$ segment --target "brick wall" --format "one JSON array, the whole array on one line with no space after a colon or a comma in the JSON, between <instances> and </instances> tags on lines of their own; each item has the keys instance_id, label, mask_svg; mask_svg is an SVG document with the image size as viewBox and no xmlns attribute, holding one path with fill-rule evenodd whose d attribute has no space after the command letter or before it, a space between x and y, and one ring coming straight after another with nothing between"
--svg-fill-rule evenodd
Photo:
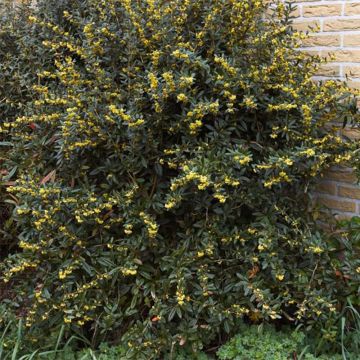
<instances>
[{"instance_id":1,"label":"brick wall","mask_svg":"<svg viewBox=\"0 0 360 360\"><path fill-rule=\"evenodd\" d=\"M340 1L326 0L317 1L307 0L292 0L297 7L294 13L295 18L295 27L300 30L306 30L310 31L310 37L304 41L302 49L328 58L330 53L334 55L334 59L322 67L316 78L320 80L332 78L346 80L351 88L360 89L360 0L344 0ZM360 187L356 185L356 178L350 169L344 166L340 166L327 171L318 185L318 201L325 206L330 208L340 218L349 217L360 214ZM360 131L347 129L341 131L343 135L352 138L360 139Z\"/></svg>"},{"instance_id":2,"label":"brick wall","mask_svg":"<svg viewBox=\"0 0 360 360\"><path fill-rule=\"evenodd\" d=\"M360 0L347 0L337 1L325 0L319 1L299 0L292 1L297 5L297 9L294 15L298 16L295 22L296 27L300 29L306 30L309 26L314 28L309 38L304 43L304 49L309 51L318 53L323 56L327 56L331 52L336 58L329 64L324 67L319 75L320 78L327 78L331 77L345 80L347 74L350 86L360 89Z\"/></svg>"}]
</instances>

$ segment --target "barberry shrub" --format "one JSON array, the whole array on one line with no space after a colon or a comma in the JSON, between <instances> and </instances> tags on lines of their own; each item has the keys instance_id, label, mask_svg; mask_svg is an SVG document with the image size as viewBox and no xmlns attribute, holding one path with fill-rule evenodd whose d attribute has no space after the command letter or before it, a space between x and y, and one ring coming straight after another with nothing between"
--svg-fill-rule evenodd
<instances>
[{"instance_id":1,"label":"barberry shrub","mask_svg":"<svg viewBox=\"0 0 360 360\"><path fill-rule=\"evenodd\" d=\"M310 195L319 174L329 166L351 158L355 143L342 141L331 124L335 121L356 122L356 107L354 97L345 84L333 81L317 84L311 79L323 61L298 50L304 35L291 27L292 7L279 2L275 8L260 0L85 0L39 1L22 24L21 35L16 39L23 63L29 66L25 95L14 98L16 115L1 123L9 192L15 204L13 216L17 224L20 251L9 256L2 267L2 282L11 283L16 295L14 311L24 317L28 336L46 342L45 336L65 324L69 332L81 333L94 341L113 340L126 344L130 354L159 358L159 354L183 345L204 346L236 330L238 319L244 317L253 321L282 321L330 326L346 296L355 291L359 280L355 259L340 261L337 252L340 247L338 239L323 233L316 223ZM349 243L342 256L346 258L352 247Z\"/></svg>"}]
</instances>

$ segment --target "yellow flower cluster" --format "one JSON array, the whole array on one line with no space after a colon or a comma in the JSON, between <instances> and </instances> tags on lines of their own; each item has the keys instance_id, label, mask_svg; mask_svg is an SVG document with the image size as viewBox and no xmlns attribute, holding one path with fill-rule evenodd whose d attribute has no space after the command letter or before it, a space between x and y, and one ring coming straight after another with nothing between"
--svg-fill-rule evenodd
<instances>
[{"instance_id":1,"label":"yellow flower cluster","mask_svg":"<svg viewBox=\"0 0 360 360\"><path fill-rule=\"evenodd\" d=\"M159 61L162 54L163 53L159 50L154 50L151 54L151 59L154 66L157 67L159 65Z\"/></svg>"},{"instance_id":2,"label":"yellow flower cluster","mask_svg":"<svg viewBox=\"0 0 360 360\"><path fill-rule=\"evenodd\" d=\"M228 311L229 313L233 313L236 317L242 317L244 315L248 315L250 311L249 309L243 306L237 304L233 304L229 310Z\"/></svg>"},{"instance_id":3,"label":"yellow flower cluster","mask_svg":"<svg viewBox=\"0 0 360 360\"><path fill-rule=\"evenodd\" d=\"M186 53L178 49L174 51L173 50L172 54L175 58L184 60L188 60L189 59L189 55Z\"/></svg>"},{"instance_id":4,"label":"yellow flower cluster","mask_svg":"<svg viewBox=\"0 0 360 360\"><path fill-rule=\"evenodd\" d=\"M30 261L23 260L18 264L14 266L10 267L11 268L3 273L2 278L5 283L9 282L12 277L18 273L22 272L25 270L32 269L36 269L40 263L41 262L37 260L29 262Z\"/></svg>"},{"instance_id":5,"label":"yellow flower cluster","mask_svg":"<svg viewBox=\"0 0 360 360\"><path fill-rule=\"evenodd\" d=\"M60 280L63 280L64 279L73 272L74 268L70 266L71 267L66 268L62 270L59 270L59 275L58 275Z\"/></svg>"},{"instance_id":6,"label":"yellow flower cluster","mask_svg":"<svg viewBox=\"0 0 360 360\"><path fill-rule=\"evenodd\" d=\"M219 200L220 203L225 203L227 198L227 196L223 194L219 193L215 193L214 196L215 199Z\"/></svg>"},{"instance_id":7,"label":"yellow flower cluster","mask_svg":"<svg viewBox=\"0 0 360 360\"><path fill-rule=\"evenodd\" d=\"M187 97L184 93L181 93L177 95L177 100L180 102L187 102L188 98Z\"/></svg>"},{"instance_id":8,"label":"yellow flower cluster","mask_svg":"<svg viewBox=\"0 0 360 360\"><path fill-rule=\"evenodd\" d=\"M241 156L238 155L234 156L233 160L241 165L248 165L252 160L252 159L251 155L243 155Z\"/></svg>"},{"instance_id":9,"label":"yellow flower cluster","mask_svg":"<svg viewBox=\"0 0 360 360\"><path fill-rule=\"evenodd\" d=\"M19 243L19 247L22 249L30 251L35 252L39 251L41 249L40 245L36 244L32 244L21 240Z\"/></svg>"},{"instance_id":10,"label":"yellow flower cluster","mask_svg":"<svg viewBox=\"0 0 360 360\"><path fill-rule=\"evenodd\" d=\"M264 303L263 305L262 303L262 308L264 312L264 315L268 315L270 318L274 320L281 317L275 310L271 309L269 305Z\"/></svg>"},{"instance_id":11,"label":"yellow flower cluster","mask_svg":"<svg viewBox=\"0 0 360 360\"><path fill-rule=\"evenodd\" d=\"M275 104L277 105L269 104L268 107L268 111L288 111L292 109L296 109L298 106L295 104L287 104L283 103L285 104Z\"/></svg>"},{"instance_id":12,"label":"yellow flower cluster","mask_svg":"<svg viewBox=\"0 0 360 360\"><path fill-rule=\"evenodd\" d=\"M209 176L198 174L197 172L188 170L187 166L186 168L185 166L185 175L182 177L175 179L172 183L170 188L173 192L174 191L180 187L185 185L189 183L190 182L195 181L199 182L197 186L199 190L204 190L211 185L211 183L208 177Z\"/></svg>"},{"instance_id":13,"label":"yellow flower cluster","mask_svg":"<svg viewBox=\"0 0 360 360\"><path fill-rule=\"evenodd\" d=\"M305 150L304 150L299 153L301 155L305 155L307 157L311 157L315 155L316 153L314 149L310 148Z\"/></svg>"},{"instance_id":14,"label":"yellow flower cluster","mask_svg":"<svg viewBox=\"0 0 360 360\"><path fill-rule=\"evenodd\" d=\"M132 119L132 117L125 112L123 108L118 109L115 105L110 105L109 108L110 112L115 115L119 117L130 127L137 127L145 123L144 119L140 118L136 119Z\"/></svg>"},{"instance_id":15,"label":"yellow flower cluster","mask_svg":"<svg viewBox=\"0 0 360 360\"><path fill-rule=\"evenodd\" d=\"M324 249L318 246L309 246L307 249L307 251L309 251L315 254L320 254L325 251L324 250Z\"/></svg>"},{"instance_id":16,"label":"yellow flower cluster","mask_svg":"<svg viewBox=\"0 0 360 360\"><path fill-rule=\"evenodd\" d=\"M194 77L192 76L181 76L179 80L180 81L179 84L180 88L186 88L190 86L194 83Z\"/></svg>"},{"instance_id":17,"label":"yellow flower cluster","mask_svg":"<svg viewBox=\"0 0 360 360\"><path fill-rule=\"evenodd\" d=\"M164 204L166 205L164 205L166 209L170 209L174 208L177 204L177 201L175 199L171 198Z\"/></svg>"},{"instance_id":18,"label":"yellow flower cluster","mask_svg":"<svg viewBox=\"0 0 360 360\"><path fill-rule=\"evenodd\" d=\"M107 273L103 273L105 274L99 274L95 276L94 275L94 279L87 283L78 286L78 288L73 292L68 293L64 295L63 300L65 301L67 300L76 298L87 291L87 290L98 287L100 281L110 279L111 277L112 276Z\"/></svg>"},{"instance_id":19,"label":"yellow flower cluster","mask_svg":"<svg viewBox=\"0 0 360 360\"><path fill-rule=\"evenodd\" d=\"M235 76L237 72L235 67L231 66L226 60L225 58L216 56L215 55L214 60L215 63L220 65L229 75L234 76Z\"/></svg>"},{"instance_id":20,"label":"yellow flower cluster","mask_svg":"<svg viewBox=\"0 0 360 360\"><path fill-rule=\"evenodd\" d=\"M264 181L264 187L266 188L270 188L274 185L278 184L282 182L288 182L288 183L292 181L288 174L284 171L280 171L278 175L279 176L274 176L272 177L268 180Z\"/></svg>"},{"instance_id":21,"label":"yellow flower cluster","mask_svg":"<svg viewBox=\"0 0 360 360\"><path fill-rule=\"evenodd\" d=\"M125 268L121 270L122 274L125 276L132 276L137 274L137 269L133 268Z\"/></svg>"},{"instance_id":22,"label":"yellow flower cluster","mask_svg":"<svg viewBox=\"0 0 360 360\"><path fill-rule=\"evenodd\" d=\"M189 302L190 301L190 297L185 295L185 294L182 289L178 288L176 292L176 297L178 305L180 305L181 306L185 304L185 301Z\"/></svg>"},{"instance_id":23,"label":"yellow flower cluster","mask_svg":"<svg viewBox=\"0 0 360 360\"><path fill-rule=\"evenodd\" d=\"M144 212L140 212L139 216L141 217L145 224L146 225L148 234L151 239L152 239L156 238L158 231L159 227L157 223L151 219L149 215Z\"/></svg>"},{"instance_id":24,"label":"yellow flower cluster","mask_svg":"<svg viewBox=\"0 0 360 360\"><path fill-rule=\"evenodd\" d=\"M189 123L190 134L195 135L196 135L199 129L203 126L203 122L202 121L204 117L208 114L215 114L218 112L219 108L219 101L215 101L211 103L201 103L201 102L195 105L191 110L187 112L187 121L191 122Z\"/></svg>"},{"instance_id":25,"label":"yellow flower cluster","mask_svg":"<svg viewBox=\"0 0 360 360\"><path fill-rule=\"evenodd\" d=\"M243 105L250 109L256 109L257 107L256 100L255 102L255 97L253 96L245 96L243 100Z\"/></svg>"},{"instance_id":26,"label":"yellow flower cluster","mask_svg":"<svg viewBox=\"0 0 360 360\"><path fill-rule=\"evenodd\" d=\"M131 224L124 224L124 230L125 228L124 233L127 235L131 235L133 232L133 225Z\"/></svg>"}]
</instances>

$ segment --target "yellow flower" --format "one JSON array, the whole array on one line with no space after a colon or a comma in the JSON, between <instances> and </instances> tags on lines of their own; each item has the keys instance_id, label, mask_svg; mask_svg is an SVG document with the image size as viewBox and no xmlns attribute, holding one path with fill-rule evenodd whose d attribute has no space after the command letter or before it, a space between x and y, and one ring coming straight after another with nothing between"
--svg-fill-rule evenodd
<instances>
[{"instance_id":1,"label":"yellow flower","mask_svg":"<svg viewBox=\"0 0 360 360\"><path fill-rule=\"evenodd\" d=\"M236 161L240 164L242 165L246 165L250 163L252 159L251 156L247 155L245 156L235 156L234 159Z\"/></svg>"},{"instance_id":2,"label":"yellow flower","mask_svg":"<svg viewBox=\"0 0 360 360\"><path fill-rule=\"evenodd\" d=\"M161 54L161 51L157 50L156 50L151 53L151 55L152 61L155 67L156 66L158 65Z\"/></svg>"},{"instance_id":3,"label":"yellow flower","mask_svg":"<svg viewBox=\"0 0 360 360\"><path fill-rule=\"evenodd\" d=\"M178 290L176 293L177 298L177 302L180 306L184 304L185 303L184 299L185 301L186 297L184 293L182 291Z\"/></svg>"},{"instance_id":4,"label":"yellow flower","mask_svg":"<svg viewBox=\"0 0 360 360\"><path fill-rule=\"evenodd\" d=\"M284 275L282 274L277 274L276 277L277 280L282 281L284 279Z\"/></svg>"},{"instance_id":5,"label":"yellow flower","mask_svg":"<svg viewBox=\"0 0 360 360\"><path fill-rule=\"evenodd\" d=\"M158 80L155 74L153 73L149 73L148 78L150 82L150 86L152 90L155 90L158 86Z\"/></svg>"},{"instance_id":6,"label":"yellow flower","mask_svg":"<svg viewBox=\"0 0 360 360\"><path fill-rule=\"evenodd\" d=\"M210 184L209 180L208 180L207 176L202 175L199 177L200 185L199 183L198 188L199 190L203 190L207 188Z\"/></svg>"},{"instance_id":7,"label":"yellow flower","mask_svg":"<svg viewBox=\"0 0 360 360\"><path fill-rule=\"evenodd\" d=\"M28 19L31 23L35 23L37 20L37 18L33 16L29 16Z\"/></svg>"},{"instance_id":8,"label":"yellow flower","mask_svg":"<svg viewBox=\"0 0 360 360\"><path fill-rule=\"evenodd\" d=\"M257 107L257 103L256 105L254 96L245 96L243 102L245 106L249 108L254 109Z\"/></svg>"},{"instance_id":9,"label":"yellow flower","mask_svg":"<svg viewBox=\"0 0 360 360\"><path fill-rule=\"evenodd\" d=\"M308 157L314 156L315 155L315 151L312 149L308 149L303 151L299 154L304 155L306 155Z\"/></svg>"},{"instance_id":10,"label":"yellow flower","mask_svg":"<svg viewBox=\"0 0 360 360\"><path fill-rule=\"evenodd\" d=\"M122 269L122 271L123 275L127 276L131 275L135 275L137 274L137 270L135 269Z\"/></svg>"},{"instance_id":11,"label":"yellow flower","mask_svg":"<svg viewBox=\"0 0 360 360\"><path fill-rule=\"evenodd\" d=\"M312 252L316 254L319 254L323 252L325 250L318 246L311 246L310 245L309 250Z\"/></svg>"},{"instance_id":12,"label":"yellow flower","mask_svg":"<svg viewBox=\"0 0 360 360\"><path fill-rule=\"evenodd\" d=\"M187 97L184 93L181 93L177 95L177 100L181 102L186 102L188 98Z\"/></svg>"},{"instance_id":13,"label":"yellow flower","mask_svg":"<svg viewBox=\"0 0 360 360\"><path fill-rule=\"evenodd\" d=\"M183 60L189 59L189 55L181 52L180 50L176 50L172 52L172 55L176 58L181 59L185 59Z\"/></svg>"},{"instance_id":14,"label":"yellow flower","mask_svg":"<svg viewBox=\"0 0 360 360\"><path fill-rule=\"evenodd\" d=\"M165 204L165 208L168 209L170 209L176 206L176 202L175 200L171 200L169 201Z\"/></svg>"},{"instance_id":15,"label":"yellow flower","mask_svg":"<svg viewBox=\"0 0 360 360\"><path fill-rule=\"evenodd\" d=\"M290 159L288 158L284 160L284 163L289 166L293 165L293 161Z\"/></svg>"},{"instance_id":16,"label":"yellow flower","mask_svg":"<svg viewBox=\"0 0 360 360\"><path fill-rule=\"evenodd\" d=\"M202 122L200 120L196 120L195 122L190 123L189 127L190 129L190 133L192 134L196 134L197 130L201 127L202 127Z\"/></svg>"},{"instance_id":17,"label":"yellow flower","mask_svg":"<svg viewBox=\"0 0 360 360\"><path fill-rule=\"evenodd\" d=\"M195 79L191 76L187 77L185 76L181 76L180 79L180 87L186 87L193 84L194 80Z\"/></svg>"},{"instance_id":18,"label":"yellow flower","mask_svg":"<svg viewBox=\"0 0 360 360\"><path fill-rule=\"evenodd\" d=\"M215 193L214 196L214 198L218 199L220 203L225 203L227 198L225 195L219 193Z\"/></svg>"},{"instance_id":19,"label":"yellow flower","mask_svg":"<svg viewBox=\"0 0 360 360\"><path fill-rule=\"evenodd\" d=\"M252 228L249 227L247 230L248 233L251 234L255 234L256 233L256 229Z\"/></svg>"},{"instance_id":20,"label":"yellow flower","mask_svg":"<svg viewBox=\"0 0 360 360\"><path fill-rule=\"evenodd\" d=\"M216 102L212 102L208 107L209 111L214 114L216 114L219 110L219 101L214 101Z\"/></svg>"}]
</instances>

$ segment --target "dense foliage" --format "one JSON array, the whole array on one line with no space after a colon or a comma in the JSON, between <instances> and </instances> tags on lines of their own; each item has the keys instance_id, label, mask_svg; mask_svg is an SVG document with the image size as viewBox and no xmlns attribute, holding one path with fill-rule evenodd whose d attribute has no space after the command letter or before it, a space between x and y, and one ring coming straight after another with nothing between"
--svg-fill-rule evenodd
<instances>
[{"instance_id":1,"label":"dense foliage","mask_svg":"<svg viewBox=\"0 0 360 360\"><path fill-rule=\"evenodd\" d=\"M285 332L277 331L272 327L268 326L263 327L251 326L242 326L240 333L231 339L224 345L220 349L217 354L220 360L245 360L249 359L260 360L287 360L291 358L295 359L314 360L318 359L337 360L343 360L346 353L340 354L335 354L331 355L327 354L317 356L312 352L307 340L304 332L300 330L292 331L288 329ZM347 353L345 359L352 359L354 360L358 358L357 352L355 353Z\"/></svg>"},{"instance_id":2,"label":"dense foliage","mask_svg":"<svg viewBox=\"0 0 360 360\"><path fill-rule=\"evenodd\" d=\"M342 246L338 237L325 235L317 226L310 195L318 175L329 166L351 159L354 143L343 141L329 125L334 121L356 122L356 101L346 86L333 80L317 85L311 78L321 64L321 60L298 51L303 35L291 28L290 7L279 3L274 11L260 0L84 0L38 1L38 8L24 7L23 16L4 17L1 89L3 121L1 125L4 180L13 205L20 250L7 257L2 267L2 281L14 290L6 308L25 318L28 340L47 341L42 335L54 333L65 323L68 333L81 333L95 344L106 339L125 342L135 357L141 353L157 359L161 353L189 343L195 349L220 340L237 330L238 320L304 322L308 326L324 326L323 339L334 339L332 325L347 296L358 294L359 262L352 254L351 240L342 254L345 261L340 261L337 252ZM22 24L14 30L12 21Z\"/></svg>"}]
</instances>

